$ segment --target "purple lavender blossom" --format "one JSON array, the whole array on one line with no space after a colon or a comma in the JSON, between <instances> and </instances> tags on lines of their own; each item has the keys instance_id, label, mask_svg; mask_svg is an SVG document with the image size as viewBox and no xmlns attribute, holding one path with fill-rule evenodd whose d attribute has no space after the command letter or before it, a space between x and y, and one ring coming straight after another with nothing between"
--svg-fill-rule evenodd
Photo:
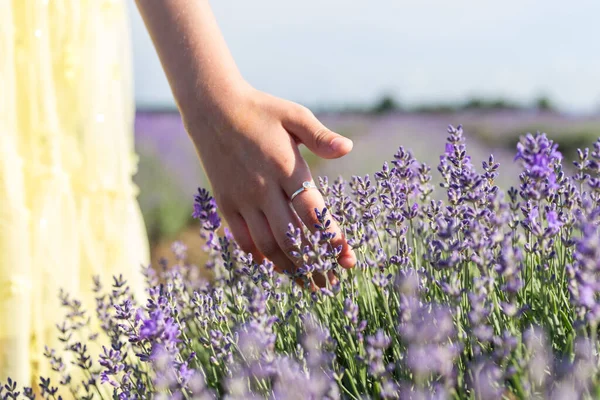
<instances>
[{"instance_id":1,"label":"purple lavender blossom","mask_svg":"<svg viewBox=\"0 0 600 400\"><path fill-rule=\"evenodd\" d=\"M560 166L562 159L562 155L558 150L558 146L544 134L538 132L536 135L528 134L517 144L517 154L514 159L520 161L524 169L520 177L521 181L520 194L525 199L532 199L536 200L548 196L556 191L557 187L557 176L556 171Z\"/></svg>"},{"instance_id":2,"label":"purple lavender blossom","mask_svg":"<svg viewBox=\"0 0 600 400\"><path fill-rule=\"evenodd\" d=\"M192 216L197 219L202 223L203 228L209 231L215 231L220 227L221 223L220 217L218 216L216 202L206 189L199 188L198 193L194 198L194 209Z\"/></svg>"}]
</instances>

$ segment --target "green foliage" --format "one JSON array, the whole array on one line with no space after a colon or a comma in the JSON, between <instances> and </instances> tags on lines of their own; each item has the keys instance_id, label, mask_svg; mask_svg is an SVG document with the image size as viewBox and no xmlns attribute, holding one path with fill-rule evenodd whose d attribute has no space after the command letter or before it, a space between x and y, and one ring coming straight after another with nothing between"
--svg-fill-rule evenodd
<instances>
[{"instance_id":1,"label":"green foliage","mask_svg":"<svg viewBox=\"0 0 600 400\"><path fill-rule=\"evenodd\" d=\"M161 238L171 237L180 231L191 222L189 195L177 184L172 175L165 167L158 156L143 148L139 153L140 159L139 173L133 178L140 189L139 203L144 217L147 230L151 243L155 245Z\"/></svg>"},{"instance_id":2,"label":"green foliage","mask_svg":"<svg viewBox=\"0 0 600 400\"><path fill-rule=\"evenodd\" d=\"M535 102L535 108L539 111L553 111L556 109L555 108L552 102L549 98L545 96L540 96L542 97L537 98Z\"/></svg>"},{"instance_id":3,"label":"green foliage","mask_svg":"<svg viewBox=\"0 0 600 400\"><path fill-rule=\"evenodd\" d=\"M574 126L566 130L557 130L549 127L544 129L548 137L558 144L560 150L567 160L577 159L577 149L588 147L589 143L600 136L600 126L584 126L582 127ZM535 128L530 129L526 128L519 128L519 131L509 132L511 133L493 135L492 133L488 132L477 137L492 147L500 147L509 150L513 150L518 142L522 131L536 132Z\"/></svg>"},{"instance_id":4,"label":"green foliage","mask_svg":"<svg viewBox=\"0 0 600 400\"><path fill-rule=\"evenodd\" d=\"M372 108L371 112L375 114L383 114L392 112L396 111L400 109L400 107L396 100L390 95L386 95L379 99L376 103Z\"/></svg>"}]
</instances>

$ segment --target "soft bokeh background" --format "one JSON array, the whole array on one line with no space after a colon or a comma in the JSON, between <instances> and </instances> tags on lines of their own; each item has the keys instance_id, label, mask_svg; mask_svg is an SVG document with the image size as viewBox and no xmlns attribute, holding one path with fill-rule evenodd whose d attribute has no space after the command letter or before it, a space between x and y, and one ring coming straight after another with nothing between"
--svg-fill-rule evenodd
<instances>
[{"instance_id":1,"label":"soft bokeh background","mask_svg":"<svg viewBox=\"0 0 600 400\"><path fill-rule=\"evenodd\" d=\"M514 184L518 169L513 162L514 146L519 136L527 132L544 131L557 141L569 161L577 147L590 146L600 135L600 30L600 1L582 0L577 2L517 0L494 2L427 0L413 1L391 0L350 1L344 0L306 0L299 2L272 0L218 0L211 3L229 46L244 76L257 88L302 103L314 110L329 127L355 140L355 151L342 160L324 161L308 156L315 175L334 176L372 173L402 145L413 150L418 159L436 167L448 124L464 124L470 152L475 160L483 160L492 152L501 163L501 185ZM136 181L141 189L140 200L156 258L168 254L168 244L178 237L189 243L193 258L198 238L190 217L192 197L196 187L207 184L197 157L180 121L161 67L132 0L130 10L134 53L137 113L136 124L137 149L141 160Z\"/></svg>"}]
</instances>

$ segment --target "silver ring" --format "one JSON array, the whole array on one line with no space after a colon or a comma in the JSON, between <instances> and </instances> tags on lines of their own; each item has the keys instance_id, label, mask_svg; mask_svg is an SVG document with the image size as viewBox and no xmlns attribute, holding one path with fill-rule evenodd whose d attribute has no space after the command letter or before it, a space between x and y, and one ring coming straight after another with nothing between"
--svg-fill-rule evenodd
<instances>
[{"instance_id":1,"label":"silver ring","mask_svg":"<svg viewBox=\"0 0 600 400\"><path fill-rule=\"evenodd\" d=\"M313 181L306 181L302 183L302 187L296 191L291 195L290 201L293 201L294 198L301 193L307 190L312 189L317 189L317 187Z\"/></svg>"}]
</instances>

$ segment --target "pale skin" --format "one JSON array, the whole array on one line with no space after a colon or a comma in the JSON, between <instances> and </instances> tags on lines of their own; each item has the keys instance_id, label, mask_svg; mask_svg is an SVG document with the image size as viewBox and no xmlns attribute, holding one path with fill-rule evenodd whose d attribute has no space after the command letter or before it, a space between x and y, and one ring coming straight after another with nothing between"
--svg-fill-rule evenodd
<instances>
[{"instance_id":1,"label":"pale skin","mask_svg":"<svg viewBox=\"0 0 600 400\"><path fill-rule=\"evenodd\" d=\"M305 107L254 89L241 75L219 29L208 0L135 0L156 48L187 130L196 148L211 184L218 205L240 247L259 260L266 258L272 261L279 270L293 271L298 262L289 255L291 246L286 236L289 222L299 227L301 223L314 231L317 221L314 209L322 209L325 204L320 192L314 189L306 190L290 201L291 195L302 186L302 182L312 180L312 175L298 148L300 142L320 157L329 159L342 157L352 150L352 141L328 129ZM336 234L332 244L343 246L338 261L343 268L352 268L356 262L355 253L348 245L336 223L332 221L330 230Z\"/></svg>"}]
</instances>

